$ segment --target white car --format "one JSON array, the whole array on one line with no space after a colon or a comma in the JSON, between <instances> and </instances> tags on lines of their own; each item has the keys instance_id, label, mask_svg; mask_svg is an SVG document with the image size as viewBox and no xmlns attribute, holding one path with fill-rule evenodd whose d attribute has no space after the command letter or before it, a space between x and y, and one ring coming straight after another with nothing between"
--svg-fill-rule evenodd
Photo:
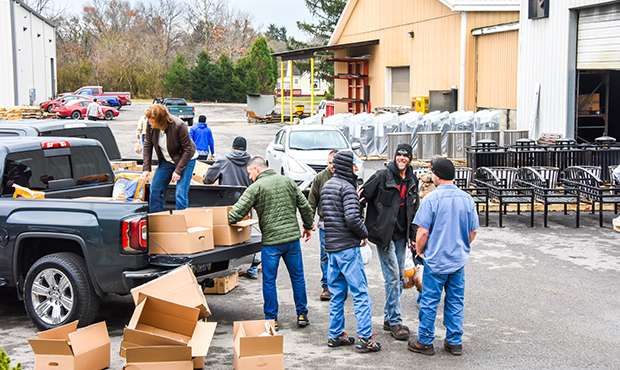
<instances>
[{"instance_id":1,"label":"white car","mask_svg":"<svg viewBox=\"0 0 620 370\"><path fill-rule=\"evenodd\" d=\"M269 168L294 180L302 192L309 193L314 177L328 166L328 155L333 149L352 151L360 147L360 143L354 143L352 147L338 128L325 125L300 125L298 126L287 126L278 131L266 150L265 158ZM358 184L362 184L364 177L363 162L354 154L354 160L357 167Z\"/></svg>"}]
</instances>

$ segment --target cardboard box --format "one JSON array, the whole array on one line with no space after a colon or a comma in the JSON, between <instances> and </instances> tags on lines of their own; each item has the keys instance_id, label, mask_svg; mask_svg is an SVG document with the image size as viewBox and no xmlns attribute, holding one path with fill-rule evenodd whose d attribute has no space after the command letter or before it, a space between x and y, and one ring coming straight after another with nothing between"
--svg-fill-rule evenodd
<instances>
[{"instance_id":1,"label":"cardboard box","mask_svg":"<svg viewBox=\"0 0 620 370\"><path fill-rule=\"evenodd\" d=\"M207 171L211 166L205 163L200 161L196 161L192 176L192 179L200 184L203 184L203 178Z\"/></svg>"},{"instance_id":2,"label":"cardboard box","mask_svg":"<svg viewBox=\"0 0 620 370\"><path fill-rule=\"evenodd\" d=\"M259 221L250 219L245 219L233 225L228 225L228 213L232 208L232 206L226 206L224 207L215 207L211 208L213 215L213 224L214 244L220 246L228 246L244 242L250 240L250 231L251 225L255 224Z\"/></svg>"},{"instance_id":3,"label":"cardboard box","mask_svg":"<svg viewBox=\"0 0 620 370\"><path fill-rule=\"evenodd\" d=\"M105 321L77 330L78 320L63 326L45 331L38 334L38 339L32 339L28 340L35 354L35 370L53 369L58 370L100 370L110 366L110 341Z\"/></svg>"},{"instance_id":4,"label":"cardboard box","mask_svg":"<svg viewBox=\"0 0 620 370\"><path fill-rule=\"evenodd\" d=\"M595 93L579 110L579 114L588 114L600 111L600 93ZM581 105L590 94L579 94L579 102L578 106L582 106Z\"/></svg>"},{"instance_id":5,"label":"cardboard box","mask_svg":"<svg viewBox=\"0 0 620 370\"><path fill-rule=\"evenodd\" d=\"M138 171L138 166L137 161L111 161L110 163L113 170L116 171Z\"/></svg>"},{"instance_id":6,"label":"cardboard box","mask_svg":"<svg viewBox=\"0 0 620 370\"><path fill-rule=\"evenodd\" d=\"M236 273L230 276L222 278L216 278L214 281L214 287L210 288L205 288L204 291L205 294L225 294L237 287L239 282L238 273Z\"/></svg>"},{"instance_id":7,"label":"cardboard box","mask_svg":"<svg viewBox=\"0 0 620 370\"><path fill-rule=\"evenodd\" d=\"M213 228L193 227L184 232L149 232L149 237L148 246L149 254L191 254L214 249Z\"/></svg>"},{"instance_id":8,"label":"cardboard box","mask_svg":"<svg viewBox=\"0 0 620 370\"><path fill-rule=\"evenodd\" d=\"M200 310L196 308L182 305L157 298L149 296L145 296L139 299L139 303L134 311L127 328L149 334L175 340L190 347L192 357L202 357L206 356L214 334L217 323L211 323L198 321Z\"/></svg>"},{"instance_id":9,"label":"cardboard box","mask_svg":"<svg viewBox=\"0 0 620 370\"><path fill-rule=\"evenodd\" d=\"M191 353L191 348L184 346L157 346L155 347L140 347L127 349L126 363L122 368L126 370L191 370L194 368Z\"/></svg>"},{"instance_id":10,"label":"cardboard box","mask_svg":"<svg viewBox=\"0 0 620 370\"><path fill-rule=\"evenodd\" d=\"M185 344L170 338L136 330L127 328L125 328L124 331L119 354L121 358L126 358L127 349L144 347L167 346L180 346L187 347ZM190 360L191 358L191 349L190 351Z\"/></svg>"},{"instance_id":11,"label":"cardboard box","mask_svg":"<svg viewBox=\"0 0 620 370\"><path fill-rule=\"evenodd\" d=\"M188 228L195 227L200 227L209 228L213 227L213 210L209 208L188 208L190 209L180 210L166 211L150 214L148 216L148 228L149 232L185 232Z\"/></svg>"},{"instance_id":12,"label":"cardboard box","mask_svg":"<svg viewBox=\"0 0 620 370\"><path fill-rule=\"evenodd\" d=\"M194 274L188 265L183 265L168 273L156 279L132 289L131 293L135 304L138 305L146 296L150 296L162 299L182 305L196 308L200 310L199 318L205 318L211 315L206 299L198 283Z\"/></svg>"},{"instance_id":13,"label":"cardboard box","mask_svg":"<svg viewBox=\"0 0 620 370\"><path fill-rule=\"evenodd\" d=\"M283 356L283 336L276 334L273 320L258 320L250 321L234 322L234 370L266 369L275 370L284 369ZM269 323L271 336L258 336L266 331L265 323Z\"/></svg>"}]
</instances>

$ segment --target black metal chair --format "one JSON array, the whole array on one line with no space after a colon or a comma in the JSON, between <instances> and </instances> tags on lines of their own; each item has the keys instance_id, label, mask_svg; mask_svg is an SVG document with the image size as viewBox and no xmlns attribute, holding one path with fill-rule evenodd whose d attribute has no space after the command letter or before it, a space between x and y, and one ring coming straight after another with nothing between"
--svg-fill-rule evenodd
<instances>
[{"instance_id":1,"label":"black metal chair","mask_svg":"<svg viewBox=\"0 0 620 370\"><path fill-rule=\"evenodd\" d=\"M533 188L526 188L514 187L514 183L516 176L517 168L509 167L479 167L476 172L474 183L477 188L484 188L488 189L488 198L499 201L499 227L503 227L503 223L502 216L507 214L507 204L517 204L517 214L521 213L520 204L529 204L531 213L530 222L530 227L534 227L534 192Z\"/></svg>"},{"instance_id":2,"label":"black metal chair","mask_svg":"<svg viewBox=\"0 0 620 370\"><path fill-rule=\"evenodd\" d=\"M525 167L518 170L515 182L515 187L532 188L534 191L534 198L544 204L544 227L548 227L547 218L548 220L548 206L551 204L564 204L564 215L568 214L568 204L576 205L576 227L579 228L580 202L580 194L578 189L572 188L556 188L559 172L558 167Z\"/></svg>"},{"instance_id":3,"label":"black metal chair","mask_svg":"<svg viewBox=\"0 0 620 370\"><path fill-rule=\"evenodd\" d=\"M469 187L472 183L472 169L469 167L455 167L455 173L454 184L460 189L469 194L475 202L477 212L480 213L479 205L484 203L485 217L485 226L489 226L489 204L488 189L484 188L479 188Z\"/></svg>"}]
</instances>

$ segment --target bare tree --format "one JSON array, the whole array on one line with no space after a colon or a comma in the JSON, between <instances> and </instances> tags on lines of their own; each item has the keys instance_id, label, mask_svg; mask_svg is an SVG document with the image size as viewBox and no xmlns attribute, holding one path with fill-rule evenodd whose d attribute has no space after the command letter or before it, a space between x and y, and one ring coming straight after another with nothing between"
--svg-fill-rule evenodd
<instances>
[{"instance_id":1,"label":"bare tree","mask_svg":"<svg viewBox=\"0 0 620 370\"><path fill-rule=\"evenodd\" d=\"M188 21L193 22L197 20L204 22L205 28L205 49L208 54L209 50L210 34L216 22L217 18L221 15L223 11L227 10L227 5L226 0L193 0L193 4L188 7L188 11L189 17Z\"/></svg>"},{"instance_id":2,"label":"bare tree","mask_svg":"<svg viewBox=\"0 0 620 370\"><path fill-rule=\"evenodd\" d=\"M48 0L24 0L24 3L30 7L38 13L42 15L46 18L52 21L56 21L60 18L62 14L67 14L68 4L64 3L63 5L60 1Z\"/></svg>"}]
</instances>

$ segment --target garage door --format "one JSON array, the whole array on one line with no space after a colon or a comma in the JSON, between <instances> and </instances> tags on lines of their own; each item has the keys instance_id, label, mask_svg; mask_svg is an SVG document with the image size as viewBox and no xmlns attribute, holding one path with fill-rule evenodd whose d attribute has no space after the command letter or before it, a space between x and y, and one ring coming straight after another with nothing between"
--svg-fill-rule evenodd
<instances>
[{"instance_id":1,"label":"garage door","mask_svg":"<svg viewBox=\"0 0 620 370\"><path fill-rule=\"evenodd\" d=\"M494 33L477 36L477 79L476 106L479 108L491 108L516 109L517 85L518 45L518 30Z\"/></svg>"},{"instance_id":2,"label":"garage door","mask_svg":"<svg viewBox=\"0 0 620 370\"><path fill-rule=\"evenodd\" d=\"M620 3L615 3L610 5L584 9L580 11L579 17L578 36L577 59L577 68L583 70L611 69L620 70Z\"/></svg>"},{"instance_id":3,"label":"garage door","mask_svg":"<svg viewBox=\"0 0 620 370\"><path fill-rule=\"evenodd\" d=\"M410 72L409 67L398 67L396 68L391 68L392 72L392 78L391 95L392 99L391 101L392 105L397 105L410 106L410 96L409 92L410 82Z\"/></svg>"}]
</instances>

